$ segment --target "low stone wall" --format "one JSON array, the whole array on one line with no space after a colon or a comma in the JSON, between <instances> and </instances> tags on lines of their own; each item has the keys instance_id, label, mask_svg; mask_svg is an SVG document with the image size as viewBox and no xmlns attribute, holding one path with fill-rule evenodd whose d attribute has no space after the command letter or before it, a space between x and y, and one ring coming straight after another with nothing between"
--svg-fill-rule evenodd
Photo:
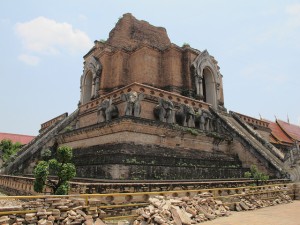
<instances>
[{"instance_id":1,"label":"low stone wall","mask_svg":"<svg viewBox=\"0 0 300 225\"><path fill-rule=\"evenodd\" d=\"M166 190L171 191L178 191L185 190L187 193L189 190L210 189L227 189L227 193L231 193L233 188L238 188L247 186L256 185L256 181L252 180L241 179L239 180L198 180L179 180L170 182L168 181L118 181L112 181L92 179L78 179L70 183L70 189L69 194L85 194L108 193L121 193L144 192L158 192ZM5 175L0 175L0 189L4 192L10 195L37 195L33 188L34 182L34 178L30 177L26 177ZM281 179L283 180L270 180L263 183L259 183L259 185L270 185L277 184L284 185L294 193L294 189L297 190L298 195L300 198L300 185L292 184L287 180ZM46 189L44 193L51 193L50 189Z\"/></svg>"},{"instance_id":2,"label":"low stone wall","mask_svg":"<svg viewBox=\"0 0 300 225\"><path fill-rule=\"evenodd\" d=\"M16 176L2 175L0 175L0 189L4 192L9 194L10 195L30 195L37 194L34 190L33 186L34 182L35 179L33 178Z\"/></svg>"},{"instance_id":3,"label":"low stone wall","mask_svg":"<svg viewBox=\"0 0 300 225\"><path fill-rule=\"evenodd\" d=\"M294 199L296 200L300 200L300 183L295 183L293 187L294 195Z\"/></svg>"}]
</instances>

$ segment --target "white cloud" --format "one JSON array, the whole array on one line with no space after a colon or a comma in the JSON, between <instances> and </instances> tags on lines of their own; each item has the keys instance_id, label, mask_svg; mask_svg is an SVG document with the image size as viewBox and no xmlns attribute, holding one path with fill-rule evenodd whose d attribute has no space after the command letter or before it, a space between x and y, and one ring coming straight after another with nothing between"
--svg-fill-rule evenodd
<instances>
[{"instance_id":1,"label":"white cloud","mask_svg":"<svg viewBox=\"0 0 300 225\"><path fill-rule=\"evenodd\" d=\"M18 57L19 60L29 65L34 66L38 65L40 61L40 58L32 55L24 54L20 54Z\"/></svg>"},{"instance_id":2,"label":"white cloud","mask_svg":"<svg viewBox=\"0 0 300 225\"><path fill-rule=\"evenodd\" d=\"M48 54L52 55L60 53L63 51L67 51L67 52L72 54L78 52L84 52L90 49L92 45L92 43L88 36L82 31L77 29L74 29L71 24L65 23L60 23L50 19L43 17L39 17L27 22L21 23L17 23L15 27L15 31L18 36L22 39L24 49L28 51L40 54Z\"/></svg>"},{"instance_id":3,"label":"white cloud","mask_svg":"<svg viewBox=\"0 0 300 225\"><path fill-rule=\"evenodd\" d=\"M300 3L296 3L294 4L288 5L286 6L286 10L285 10L287 14L292 15L300 15Z\"/></svg>"}]
</instances>

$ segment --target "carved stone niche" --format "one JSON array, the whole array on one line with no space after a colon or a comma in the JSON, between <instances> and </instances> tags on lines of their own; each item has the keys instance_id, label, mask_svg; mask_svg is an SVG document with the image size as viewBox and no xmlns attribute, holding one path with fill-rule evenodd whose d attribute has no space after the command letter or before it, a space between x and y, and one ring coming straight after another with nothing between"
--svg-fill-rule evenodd
<instances>
[{"instance_id":1,"label":"carved stone niche","mask_svg":"<svg viewBox=\"0 0 300 225\"><path fill-rule=\"evenodd\" d=\"M223 95L221 87L222 85L222 77L219 71L219 67L216 60L209 54L207 50L205 50L199 54L194 61L191 66L191 70L193 74L194 83L196 92L195 94L197 99L199 99L211 104L214 109L218 109L218 103L223 102L222 97Z\"/></svg>"},{"instance_id":2,"label":"carved stone niche","mask_svg":"<svg viewBox=\"0 0 300 225\"><path fill-rule=\"evenodd\" d=\"M85 61L83 74L81 77L80 85L81 93L81 97L80 104L84 104L95 98L99 97L100 80L102 71L102 66L99 60L94 56L91 56Z\"/></svg>"}]
</instances>

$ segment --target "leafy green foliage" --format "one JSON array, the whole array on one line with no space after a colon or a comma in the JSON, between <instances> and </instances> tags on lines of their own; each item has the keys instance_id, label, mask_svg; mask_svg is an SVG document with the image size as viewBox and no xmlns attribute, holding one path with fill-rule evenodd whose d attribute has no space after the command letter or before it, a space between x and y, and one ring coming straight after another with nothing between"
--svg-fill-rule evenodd
<instances>
[{"instance_id":1,"label":"leafy green foliage","mask_svg":"<svg viewBox=\"0 0 300 225\"><path fill-rule=\"evenodd\" d=\"M61 184L57 189L55 193L57 195L66 195L64 194L68 193L69 187L69 183L67 182L65 182Z\"/></svg>"},{"instance_id":2,"label":"leafy green foliage","mask_svg":"<svg viewBox=\"0 0 300 225\"><path fill-rule=\"evenodd\" d=\"M42 159L47 161L48 160L51 158L51 154L52 154L50 149L46 149L41 152Z\"/></svg>"},{"instance_id":3,"label":"leafy green foliage","mask_svg":"<svg viewBox=\"0 0 300 225\"><path fill-rule=\"evenodd\" d=\"M258 181L265 181L269 180L269 176L259 171L256 165L252 165L250 168L250 171L245 172L244 177L247 178L253 178L258 184Z\"/></svg>"},{"instance_id":4,"label":"leafy green foliage","mask_svg":"<svg viewBox=\"0 0 300 225\"><path fill-rule=\"evenodd\" d=\"M247 178L251 178L252 176L251 172L248 171L244 173L244 177Z\"/></svg>"},{"instance_id":5,"label":"leafy green foliage","mask_svg":"<svg viewBox=\"0 0 300 225\"><path fill-rule=\"evenodd\" d=\"M63 163L70 162L73 156L73 153L71 148L66 146L61 146L63 147L58 148L57 153L57 158L58 162Z\"/></svg>"},{"instance_id":6,"label":"leafy green foliage","mask_svg":"<svg viewBox=\"0 0 300 225\"><path fill-rule=\"evenodd\" d=\"M186 131L195 136L199 135L198 131L196 129L188 128L187 127Z\"/></svg>"},{"instance_id":7,"label":"leafy green foliage","mask_svg":"<svg viewBox=\"0 0 300 225\"><path fill-rule=\"evenodd\" d=\"M74 129L70 126L68 126L64 128L64 132L68 132L73 130Z\"/></svg>"},{"instance_id":8,"label":"leafy green foliage","mask_svg":"<svg viewBox=\"0 0 300 225\"><path fill-rule=\"evenodd\" d=\"M46 182L46 180L49 174L49 166L48 162L44 161L40 161L36 167L35 167L34 171L35 179L34 186L34 190L37 192L43 192Z\"/></svg>"},{"instance_id":9,"label":"leafy green foliage","mask_svg":"<svg viewBox=\"0 0 300 225\"><path fill-rule=\"evenodd\" d=\"M18 142L14 143L13 144L11 140L5 140L5 139L0 142L0 151L2 152L2 156L1 156L3 161L6 162L13 158L21 148L22 147L21 143Z\"/></svg>"},{"instance_id":10,"label":"leafy green foliage","mask_svg":"<svg viewBox=\"0 0 300 225\"><path fill-rule=\"evenodd\" d=\"M51 188L53 194L62 195L68 194L69 186L69 180L76 176L76 169L74 165L71 161L73 157L72 148L66 146L62 146L57 149L56 158L53 158L47 161L40 161L37 165L34 171L35 180L34 187L35 192L43 192L46 185ZM57 180L52 180L47 177L50 173L57 176Z\"/></svg>"}]
</instances>

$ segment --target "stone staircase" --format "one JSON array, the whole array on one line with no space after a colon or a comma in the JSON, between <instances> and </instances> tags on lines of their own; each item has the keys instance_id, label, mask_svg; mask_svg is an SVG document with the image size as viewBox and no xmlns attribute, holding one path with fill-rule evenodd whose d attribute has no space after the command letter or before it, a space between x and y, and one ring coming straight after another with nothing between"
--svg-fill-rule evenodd
<instances>
[{"instance_id":1,"label":"stone staircase","mask_svg":"<svg viewBox=\"0 0 300 225\"><path fill-rule=\"evenodd\" d=\"M257 132L250 126L239 117L236 113L232 112L228 114L224 114L220 113L214 111L215 115L218 115L231 129L236 135L241 140L249 144L249 150L256 150L256 153L263 157L267 163L277 169L278 174L287 174L293 182L300 182L300 159L295 162L291 163L289 158L285 158L284 154L265 139Z\"/></svg>"},{"instance_id":2,"label":"stone staircase","mask_svg":"<svg viewBox=\"0 0 300 225\"><path fill-rule=\"evenodd\" d=\"M228 113L218 112L211 108L212 113L218 118L219 118L223 127L230 133L232 137L240 142L244 146L262 162L266 167L270 168L275 173L277 177L282 177L282 175L288 172L284 163L284 154L282 153L270 143L264 139L253 129L242 120L233 112Z\"/></svg>"},{"instance_id":3,"label":"stone staircase","mask_svg":"<svg viewBox=\"0 0 300 225\"><path fill-rule=\"evenodd\" d=\"M290 174L290 179L294 181L300 181L300 149L297 147L294 148L290 150L290 154L287 156L285 161L285 165L287 169L289 174Z\"/></svg>"},{"instance_id":4,"label":"stone staircase","mask_svg":"<svg viewBox=\"0 0 300 225\"><path fill-rule=\"evenodd\" d=\"M5 168L1 173L6 174L13 174L17 172L19 172L27 166L29 166L25 163L27 162L31 159L37 156L46 145L54 139L56 135L71 123L78 115L79 110L77 109L71 114L62 120L52 125L46 129L41 133L34 139L29 143L22 148L16 157L15 160L8 164Z\"/></svg>"}]
</instances>

